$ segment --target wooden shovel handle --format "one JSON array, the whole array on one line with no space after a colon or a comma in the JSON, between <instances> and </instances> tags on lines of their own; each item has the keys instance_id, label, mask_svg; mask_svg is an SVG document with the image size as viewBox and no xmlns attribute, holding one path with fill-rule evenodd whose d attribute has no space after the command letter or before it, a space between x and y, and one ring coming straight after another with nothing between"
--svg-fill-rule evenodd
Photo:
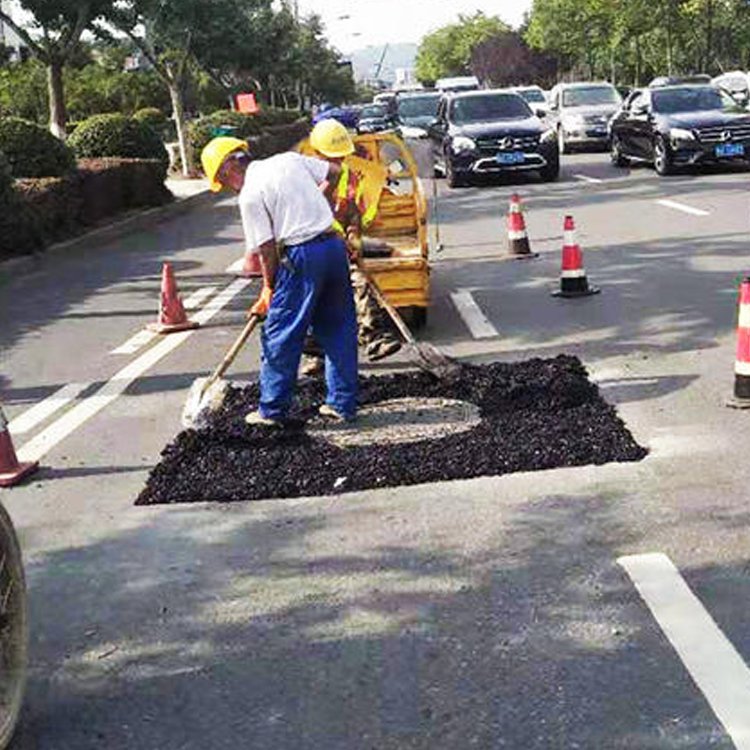
<instances>
[{"instance_id":1,"label":"wooden shovel handle","mask_svg":"<svg viewBox=\"0 0 750 750\"><path fill-rule=\"evenodd\" d=\"M227 352L219 365L206 382L205 389L222 377L231 365L249 337L252 333L261 319L258 315L253 314L248 319L245 325L235 341Z\"/></svg>"},{"instance_id":2,"label":"wooden shovel handle","mask_svg":"<svg viewBox=\"0 0 750 750\"><path fill-rule=\"evenodd\" d=\"M359 265L360 270L363 274L370 288L378 303L390 317L407 343L414 344L415 340L412 333L401 316L396 309L385 297L377 285L368 273Z\"/></svg>"}]
</instances>

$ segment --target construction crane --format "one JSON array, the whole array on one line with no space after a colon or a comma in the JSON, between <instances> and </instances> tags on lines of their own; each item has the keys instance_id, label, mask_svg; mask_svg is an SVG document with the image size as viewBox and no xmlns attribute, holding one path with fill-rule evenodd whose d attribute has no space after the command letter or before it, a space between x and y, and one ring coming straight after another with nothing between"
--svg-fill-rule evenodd
<instances>
[{"instance_id":1,"label":"construction crane","mask_svg":"<svg viewBox=\"0 0 750 750\"><path fill-rule=\"evenodd\" d=\"M374 74L374 80L380 80L380 77L386 55L389 48L389 43L386 43L381 56L379 62L376 67Z\"/></svg>"}]
</instances>

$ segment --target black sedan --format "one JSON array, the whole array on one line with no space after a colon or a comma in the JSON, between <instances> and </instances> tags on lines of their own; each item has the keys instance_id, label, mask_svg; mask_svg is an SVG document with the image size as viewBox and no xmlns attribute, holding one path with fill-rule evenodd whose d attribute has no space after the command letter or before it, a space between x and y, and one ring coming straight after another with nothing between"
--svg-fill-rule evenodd
<instances>
[{"instance_id":1,"label":"black sedan","mask_svg":"<svg viewBox=\"0 0 750 750\"><path fill-rule=\"evenodd\" d=\"M382 104L370 104L362 108L357 126L357 132L362 134L379 132L394 128L395 124L395 117L389 113L387 107Z\"/></svg>"},{"instance_id":2,"label":"black sedan","mask_svg":"<svg viewBox=\"0 0 750 750\"><path fill-rule=\"evenodd\" d=\"M505 91L483 91L447 95L440 103L436 119L429 130L436 171L445 175L451 188L467 184L473 176L523 171L537 171L546 182L557 179L560 167L556 131L543 123L519 94Z\"/></svg>"},{"instance_id":3,"label":"black sedan","mask_svg":"<svg viewBox=\"0 0 750 750\"><path fill-rule=\"evenodd\" d=\"M679 167L713 163L747 162L750 157L750 114L739 107L729 95L711 86L692 84L645 89L631 94L611 121L611 158L614 165L625 166L631 159L653 163L658 174L667 176Z\"/></svg>"}]
</instances>

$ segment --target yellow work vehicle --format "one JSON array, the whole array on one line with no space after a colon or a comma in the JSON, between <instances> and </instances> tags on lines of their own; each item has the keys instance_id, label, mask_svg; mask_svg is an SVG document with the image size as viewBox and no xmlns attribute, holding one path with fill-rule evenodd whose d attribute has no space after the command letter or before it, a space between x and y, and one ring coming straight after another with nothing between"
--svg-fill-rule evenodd
<instances>
[{"instance_id":1,"label":"yellow work vehicle","mask_svg":"<svg viewBox=\"0 0 750 750\"><path fill-rule=\"evenodd\" d=\"M410 151L401 138L392 133L376 133L353 136L357 156L378 163L387 170L387 182L381 193L376 216L365 230L362 264L389 302L394 305L412 326L421 326L426 320L430 294L429 283L430 270L428 253L427 204L415 161ZM314 153L306 139L297 147L301 153Z\"/></svg>"}]
</instances>

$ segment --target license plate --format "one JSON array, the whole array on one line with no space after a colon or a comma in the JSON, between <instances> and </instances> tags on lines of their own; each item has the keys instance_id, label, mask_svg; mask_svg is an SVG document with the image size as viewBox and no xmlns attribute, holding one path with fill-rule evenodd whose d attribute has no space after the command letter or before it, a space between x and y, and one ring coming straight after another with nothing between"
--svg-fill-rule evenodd
<instances>
[{"instance_id":1,"label":"license plate","mask_svg":"<svg viewBox=\"0 0 750 750\"><path fill-rule=\"evenodd\" d=\"M743 156L745 152L744 145L742 144L720 144L715 147L715 155L718 157L726 157Z\"/></svg>"},{"instance_id":2,"label":"license plate","mask_svg":"<svg viewBox=\"0 0 750 750\"><path fill-rule=\"evenodd\" d=\"M498 164L509 165L522 163L524 160L524 154L521 152L502 152L496 154L496 160Z\"/></svg>"}]
</instances>

